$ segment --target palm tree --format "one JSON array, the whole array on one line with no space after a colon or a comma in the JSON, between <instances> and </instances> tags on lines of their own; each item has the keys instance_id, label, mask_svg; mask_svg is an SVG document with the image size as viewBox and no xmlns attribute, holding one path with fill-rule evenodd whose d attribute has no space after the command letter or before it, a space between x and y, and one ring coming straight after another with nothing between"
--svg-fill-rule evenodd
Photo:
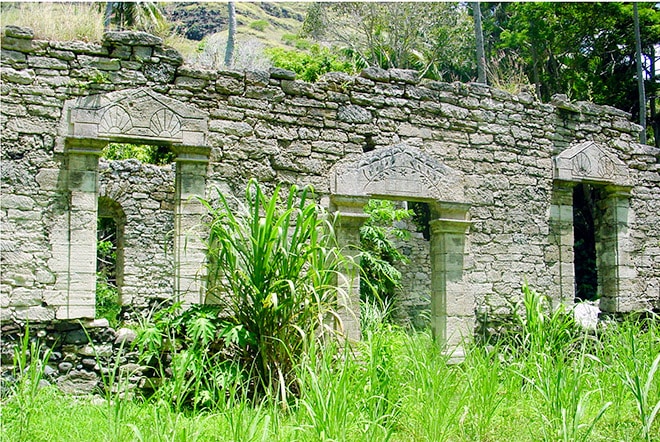
<instances>
[{"instance_id":1,"label":"palm tree","mask_svg":"<svg viewBox=\"0 0 660 442\"><path fill-rule=\"evenodd\" d=\"M119 30L135 29L153 32L161 30L166 26L166 21L160 8L155 1L137 1L133 2L106 2L104 18L104 30L109 31L111 25L115 25Z\"/></svg>"}]
</instances>

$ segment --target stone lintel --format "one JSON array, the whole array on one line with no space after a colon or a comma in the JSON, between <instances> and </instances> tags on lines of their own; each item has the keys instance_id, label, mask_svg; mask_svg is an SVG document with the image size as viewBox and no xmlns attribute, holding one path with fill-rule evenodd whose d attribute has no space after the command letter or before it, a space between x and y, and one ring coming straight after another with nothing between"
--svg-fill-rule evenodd
<instances>
[{"instance_id":1,"label":"stone lintel","mask_svg":"<svg viewBox=\"0 0 660 442\"><path fill-rule=\"evenodd\" d=\"M469 228L472 222L467 220L453 219L436 219L429 222L433 234L437 234L450 233L461 234L465 234Z\"/></svg>"},{"instance_id":2,"label":"stone lintel","mask_svg":"<svg viewBox=\"0 0 660 442\"><path fill-rule=\"evenodd\" d=\"M173 145L172 148L173 151L176 155L175 162L200 163L208 163L210 154L211 148L207 146L197 146L177 145Z\"/></svg>"},{"instance_id":3,"label":"stone lintel","mask_svg":"<svg viewBox=\"0 0 660 442\"><path fill-rule=\"evenodd\" d=\"M70 137L66 139L66 153L70 154L87 155L91 155L99 157L101 156L102 151L108 143L106 140L83 138L76 138Z\"/></svg>"}]
</instances>

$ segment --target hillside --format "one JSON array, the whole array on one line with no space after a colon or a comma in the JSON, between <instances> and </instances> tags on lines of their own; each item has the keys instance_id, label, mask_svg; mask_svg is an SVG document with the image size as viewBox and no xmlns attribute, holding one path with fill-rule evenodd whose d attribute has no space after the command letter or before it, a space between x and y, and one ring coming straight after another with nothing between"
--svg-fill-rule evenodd
<instances>
[{"instance_id":1,"label":"hillside","mask_svg":"<svg viewBox=\"0 0 660 442\"><path fill-rule=\"evenodd\" d=\"M247 3L235 3L237 20L237 39L256 39L265 46L284 46L283 36L296 34L300 31L309 3ZM214 34L220 33L225 39L228 26L227 2L175 2L165 4L164 11L166 18L173 26L174 31L188 40L200 42Z\"/></svg>"},{"instance_id":2,"label":"hillside","mask_svg":"<svg viewBox=\"0 0 660 442\"><path fill-rule=\"evenodd\" d=\"M247 3L235 3L237 19L237 33L254 36L268 45L279 44L282 34L298 32L303 22L308 4L302 3ZM200 41L205 37L214 33L226 31L228 21L227 2L175 2L165 4L164 9L165 15L169 22L173 24L176 32L190 40Z\"/></svg>"}]
</instances>

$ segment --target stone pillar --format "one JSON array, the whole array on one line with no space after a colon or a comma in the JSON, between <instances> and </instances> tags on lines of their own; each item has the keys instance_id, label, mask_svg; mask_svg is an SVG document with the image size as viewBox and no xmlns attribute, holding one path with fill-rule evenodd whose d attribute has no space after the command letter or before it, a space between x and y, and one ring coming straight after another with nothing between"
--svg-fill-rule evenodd
<instances>
[{"instance_id":1,"label":"stone pillar","mask_svg":"<svg viewBox=\"0 0 660 442\"><path fill-rule=\"evenodd\" d=\"M600 310L605 313L628 312L641 307L634 303L634 280L637 274L629 256L627 244L629 240L628 226L630 187L609 186L604 189L602 198L598 202L600 218L597 228L597 261L599 280L599 287L601 291Z\"/></svg>"},{"instance_id":2,"label":"stone pillar","mask_svg":"<svg viewBox=\"0 0 660 442\"><path fill-rule=\"evenodd\" d=\"M58 286L66 286L66 294L59 304L56 313L56 319L94 318L95 313L97 243L98 183L98 159L106 142L96 140L76 139L68 139L67 144L67 187L69 195L68 228L68 238L61 238L53 244L53 254L66 253L62 255L68 264L64 275L64 281L60 280Z\"/></svg>"},{"instance_id":3,"label":"stone pillar","mask_svg":"<svg viewBox=\"0 0 660 442\"><path fill-rule=\"evenodd\" d=\"M548 255L556 257L556 283L559 289L558 299L554 301L566 305L572 305L575 297L574 239L573 204L573 190L576 183L565 181L555 181L553 191L549 225L551 236L554 240L552 247L557 248Z\"/></svg>"},{"instance_id":4,"label":"stone pillar","mask_svg":"<svg viewBox=\"0 0 660 442\"><path fill-rule=\"evenodd\" d=\"M338 288L337 312L342 321L343 333L350 339L359 340L361 336L360 329L360 285L359 260L360 228L369 216L364 211L364 206L367 202L367 199L356 197L332 196L331 203L331 210L338 212L339 217L335 229L338 246L347 260L343 273L338 276L337 284Z\"/></svg>"},{"instance_id":5,"label":"stone pillar","mask_svg":"<svg viewBox=\"0 0 660 442\"><path fill-rule=\"evenodd\" d=\"M175 299L182 303L184 307L204 302L204 292L206 249L203 242L206 235L201 226L202 219L206 211L196 197L205 197L207 167L209 159L209 149L201 147L188 147L178 146L174 149L177 156L175 160L176 164L175 211L174 217L175 231L174 245Z\"/></svg>"},{"instance_id":6,"label":"stone pillar","mask_svg":"<svg viewBox=\"0 0 660 442\"><path fill-rule=\"evenodd\" d=\"M475 319L475 294L464 292L463 275L466 233L469 226L469 221L458 219L435 219L430 222L431 234L430 254L432 279L431 314L431 324L434 335L439 343L447 345L447 350L455 357L460 359L463 355L461 345L464 338L469 338L474 335Z\"/></svg>"}]
</instances>

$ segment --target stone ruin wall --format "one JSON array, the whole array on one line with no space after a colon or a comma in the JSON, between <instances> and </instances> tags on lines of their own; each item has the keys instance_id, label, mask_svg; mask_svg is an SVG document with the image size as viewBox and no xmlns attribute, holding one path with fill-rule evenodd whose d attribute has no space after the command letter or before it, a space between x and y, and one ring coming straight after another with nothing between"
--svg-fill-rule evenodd
<instances>
[{"instance_id":1,"label":"stone ruin wall","mask_svg":"<svg viewBox=\"0 0 660 442\"><path fill-rule=\"evenodd\" d=\"M549 104L540 103L529 93L514 95L484 85L419 81L411 71L368 69L356 78L342 73L327 74L315 84L296 81L293 73L274 68L268 72L208 71L184 65L180 54L162 46L161 39L141 33L110 32L101 43L39 41L23 28L6 27L2 41L2 244L1 317L4 324L16 320L47 321L58 317L50 302L60 257L52 251L51 238L62 234L58 221L69 205L60 183L66 158L61 141L65 102L78 97L143 87L208 113L208 144L211 148L207 176L207 196L213 197L213 187L240 196L248 177L270 184L312 184L323 197L331 194L329 175L332 167L340 161L401 143L425 153L463 176L465 204L469 204L470 229L465 238L462 289L474 301L447 298L447 304L458 305L459 316L469 318L477 311L507 315L525 280L538 291L563 301L560 288L568 286L561 272L573 264L559 261L572 247L558 241L564 226L552 223L556 189L554 157L579 142L593 142L618 164L624 164L631 183L629 215L623 238L629 258L626 295L615 307L623 311L660 307L660 169L657 150L635 142L639 127L629 121L629 115L611 107L571 102L559 95ZM146 306L149 297L159 298L171 291L168 233L171 229L170 194L173 185L171 172L134 163L100 163L101 191L121 204L127 218L124 299ZM129 256L134 244L138 250L134 259Z\"/></svg>"},{"instance_id":2,"label":"stone ruin wall","mask_svg":"<svg viewBox=\"0 0 660 442\"><path fill-rule=\"evenodd\" d=\"M408 222L404 225L410 233L410 237L396 242L398 250L408 259L407 263L397 265L397 269L401 272L400 288L396 292L398 310L394 311L398 322L420 329L429 326L430 313L429 309L432 290L430 277L431 273L430 256L430 241L424 238L423 234L417 231L416 227L412 222Z\"/></svg>"}]
</instances>

